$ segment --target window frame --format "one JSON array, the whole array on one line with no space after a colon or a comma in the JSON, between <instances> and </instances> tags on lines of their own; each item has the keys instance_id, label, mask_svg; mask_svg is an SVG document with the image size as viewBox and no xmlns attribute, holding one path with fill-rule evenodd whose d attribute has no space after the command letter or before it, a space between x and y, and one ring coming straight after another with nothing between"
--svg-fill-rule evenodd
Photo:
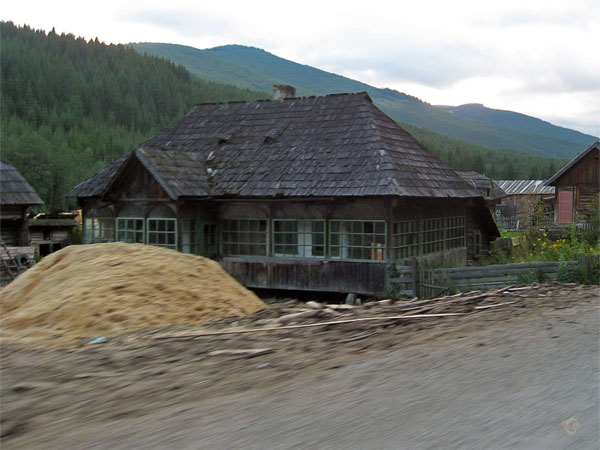
<instances>
[{"instance_id":1,"label":"window frame","mask_svg":"<svg viewBox=\"0 0 600 450\"><path fill-rule=\"evenodd\" d=\"M342 219L329 219L328 238L329 257L331 260L356 261L385 262L387 254L387 220ZM377 242L365 243L365 238L370 236L374 238L383 237L383 242ZM373 232L364 232L366 223L373 224ZM383 232L376 232L377 224L383 224ZM345 235L350 242L347 245L343 245L342 240ZM350 232L341 229L346 225L352 226ZM361 230L357 232L355 224L362 223ZM369 251L371 252L371 258L365 258L364 254ZM339 227L338 231L334 231L334 224L339 223ZM360 245L356 244L358 235L360 238ZM334 256L334 249L338 249L337 256ZM356 257L357 250L362 257ZM381 244L374 248L373 244Z\"/></svg>"},{"instance_id":2,"label":"window frame","mask_svg":"<svg viewBox=\"0 0 600 450\"><path fill-rule=\"evenodd\" d=\"M145 233L146 227L146 219L142 217L117 217L115 221L116 235L116 242L135 243L139 243L146 244L146 237ZM142 230L133 229L129 229L128 227L124 229L120 228L119 223L122 221L131 221L129 220L137 221L141 221L142 225ZM125 240L121 239L121 233L132 233L136 234L141 233L142 239L141 241L134 240L134 241Z\"/></svg>"},{"instance_id":3,"label":"window frame","mask_svg":"<svg viewBox=\"0 0 600 450\"><path fill-rule=\"evenodd\" d=\"M452 250L466 247L466 216L454 216L452 217L446 217L446 250ZM451 226L451 221L456 221L458 225ZM456 232L460 230L460 234Z\"/></svg>"},{"instance_id":4,"label":"window frame","mask_svg":"<svg viewBox=\"0 0 600 450\"><path fill-rule=\"evenodd\" d=\"M115 242L116 230L116 222L114 217L104 216L102 217L85 217L83 223L83 240L84 244L104 243L109 242ZM99 237L102 233L110 231L112 235L112 239L108 238L104 239ZM103 227L102 224L105 221L110 222L113 227ZM92 228L90 229L87 225L88 221L92 223ZM97 223L97 227L93 224ZM90 232L91 234L91 240L90 237Z\"/></svg>"},{"instance_id":5,"label":"window frame","mask_svg":"<svg viewBox=\"0 0 600 450\"><path fill-rule=\"evenodd\" d=\"M397 221L392 223L392 254L394 260L400 260L419 256L421 253L421 220L405 220L403 221ZM397 232L396 228L402 228L403 225L407 225L408 230L399 229Z\"/></svg>"},{"instance_id":6,"label":"window frame","mask_svg":"<svg viewBox=\"0 0 600 450\"><path fill-rule=\"evenodd\" d=\"M219 221L219 239L218 243L222 257L243 257L247 256L258 257L266 257L270 256L269 229L269 219L248 218L223 219ZM239 223L245 223L248 225L252 223L258 223L258 230L244 229L239 228ZM255 253L249 250L253 248L262 248L265 253ZM229 228L225 227L235 222L238 223L237 229ZM263 236L262 240L251 239L251 236L255 237ZM228 235L237 235L237 239L233 240ZM264 222L264 231L260 229L261 227L260 222ZM245 241L239 238L246 237ZM238 250L232 252L231 249ZM242 251L245 247L246 251Z\"/></svg>"},{"instance_id":7,"label":"window frame","mask_svg":"<svg viewBox=\"0 0 600 450\"><path fill-rule=\"evenodd\" d=\"M326 219L271 219L271 256L276 257L288 258L321 259L325 259L327 250L326 227ZM277 231L277 224L290 224L292 223L296 224L296 230L287 230ZM295 247L295 251L291 252L281 252L276 250ZM310 225L310 231L301 230L298 225ZM321 224L321 231L314 231L314 224ZM315 255L315 248L322 247L321 255ZM321 236L322 243L315 243L315 238ZM286 242L287 238L292 236L291 242ZM277 241L281 237L285 241L281 243ZM310 237L310 242L307 244L307 237Z\"/></svg>"},{"instance_id":8,"label":"window frame","mask_svg":"<svg viewBox=\"0 0 600 450\"><path fill-rule=\"evenodd\" d=\"M145 243L149 245L177 250L178 248L178 226L176 218L170 218L150 217L145 220ZM173 224L173 230L169 230L169 226L166 230L155 229L157 230L151 230L151 223L155 221L157 225L160 223ZM150 242L151 238L151 235L156 235L156 238L164 236L166 243L156 242ZM173 243L168 243L170 234L174 236Z\"/></svg>"}]
</instances>

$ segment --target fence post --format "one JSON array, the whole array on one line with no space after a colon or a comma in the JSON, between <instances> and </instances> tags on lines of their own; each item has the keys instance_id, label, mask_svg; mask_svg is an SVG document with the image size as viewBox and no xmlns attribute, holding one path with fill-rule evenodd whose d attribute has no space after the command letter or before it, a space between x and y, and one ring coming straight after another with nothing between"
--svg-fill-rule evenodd
<instances>
[{"instance_id":1,"label":"fence post","mask_svg":"<svg viewBox=\"0 0 600 450\"><path fill-rule=\"evenodd\" d=\"M413 257L412 261L413 283L413 287L414 295L415 297L419 297L419 274L417 258Z\"/></svg>"},{"instance_id":2,"label":"fence post","mask_svg":"<svg viewBox=\"0 0 600 450\"><path fill-rule=\"evenodd\" d=\"M579 252L576 256L576 260L578 264L582 271L584 271L586 280L590 280L591 278L591 258L589 258L584 254Z\"/></svg>"}]
</instances>

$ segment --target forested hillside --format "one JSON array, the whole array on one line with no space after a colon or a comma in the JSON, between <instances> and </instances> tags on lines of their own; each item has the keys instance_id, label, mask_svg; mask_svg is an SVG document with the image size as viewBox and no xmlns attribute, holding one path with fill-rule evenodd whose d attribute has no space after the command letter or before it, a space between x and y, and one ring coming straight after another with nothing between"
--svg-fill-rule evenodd
<instances>
[{"instance_id":1,"label":"forested hillside","mask_svg":"<svg viewBox=\"0 0 600 450\"><path fill-rule=\"evenodd\" d=\"M105 45L97 40L88 42L72 35L61 35L14 26L11 22L1 22L0 29L2 46L1 59L1 120L0 147L2 160L14 165L33 186L50 209L67 207L65 192L77 183L93 174L187 112L197 103L255 99L269 97L264 94L232 86L203 81L191 75L187 69L160 58L143 55L122 45Z\"/></svg>"},{"instance_id":2,"label":"forested hillside","mask_svg":"<svg viewBox=\"0 0 600 450\"><path fill-rule=\"evenodd\" d=\"M400 123L400 125L453 169L461 171L468 171L473 170L486 175L493 179L546 179L550 177L569 161L565 159L547 158L514 151L504 151L488 148L456 139L405 123Z\"/></svg>"},{"instance_id":3,"label":"forested hillside","mask_svg":"<svg viewBox=\"0 0 600 450\"><path fill-rule=\"evenodd\" d=\"M496 149L515 150L541 156L571 159L595 141L596 137L561 127L521 114L509 112L510 121L501 113L470 115L461 110L454 113L443 107L436 107L424 102L413 96L390 89L382 89L332 73L284 59L258 48L235 45L229 45L202 50L180 45L156 43L138 43L130 45L141 52L163 57L184 65L194 74L204 79L231 83L238 86L270 92L273 84L290 84L296 87L298 96L315 95L324 95L332 93L365 91L369 94L377 106L396 120L433 131L450 137ZM494 111L486 108L488 113Z\"/></svg>"}]
</instances>

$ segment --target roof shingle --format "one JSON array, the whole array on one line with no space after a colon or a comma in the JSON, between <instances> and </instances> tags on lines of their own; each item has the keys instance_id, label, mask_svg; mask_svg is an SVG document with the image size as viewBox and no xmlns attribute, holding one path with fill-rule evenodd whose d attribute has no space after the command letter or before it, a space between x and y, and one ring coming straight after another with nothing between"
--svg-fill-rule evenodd
<instances>
[{"instance_id":1,"label":"roof shingle","mask_svg":"<svg viewBox=\"0 0 600 450\"><path fill-rule=\"evenodd\" d=\"M144 143L136 151L136 155L173 198L180 196L226 196L255 197L290 196L367 196L380 195L434 197L476 197L481 195L375 106L366 93L354 94L336 94L323 97L294 98L277 101L200 105L189 114ZM69 196L84 197L100 195L114 174L116 163L72 189Z\"/></svg>"},{"instance_id":2,"label":"roof shingle","mask_svg":"<svg viewBox=\"0 0 600 450\"><path fill-rule=\"evenodd\" d=\"M0 161L0 205L41 205L43 202L33 188L17 170L11 165Z\"/></svg>"}]
</instances>

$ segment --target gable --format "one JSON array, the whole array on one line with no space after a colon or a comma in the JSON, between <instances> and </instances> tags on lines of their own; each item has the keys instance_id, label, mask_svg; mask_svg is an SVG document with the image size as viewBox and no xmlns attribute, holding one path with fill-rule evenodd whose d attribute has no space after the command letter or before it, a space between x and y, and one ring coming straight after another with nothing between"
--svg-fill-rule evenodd
<instances>
[{"instance_id":1,"label":"gable","mask_svg":"<svg viewBox=\"0 0 600 450\"><path fill-rule=\"evenodd\" d=\"M599 167L600 165L600 149L596 147L574 163L558 177L555 179L554 184L557 186L572 186L584 184L597 185L600 181Z\"/></svg>"},{"instance_id":2,"label":"gable","mask_svg":"<svg viewBox=\"0 0 600 450\"><path fill-rule=\"evenodd\" d=\"M137 200L152 199L162 199L166 200L170 199L169 194L162 187L146 167L136 158L129 158L120 169L118 174L104 192L102 197L115 200L124 199L133 199Z\"/></svg>"}]
</instances>

